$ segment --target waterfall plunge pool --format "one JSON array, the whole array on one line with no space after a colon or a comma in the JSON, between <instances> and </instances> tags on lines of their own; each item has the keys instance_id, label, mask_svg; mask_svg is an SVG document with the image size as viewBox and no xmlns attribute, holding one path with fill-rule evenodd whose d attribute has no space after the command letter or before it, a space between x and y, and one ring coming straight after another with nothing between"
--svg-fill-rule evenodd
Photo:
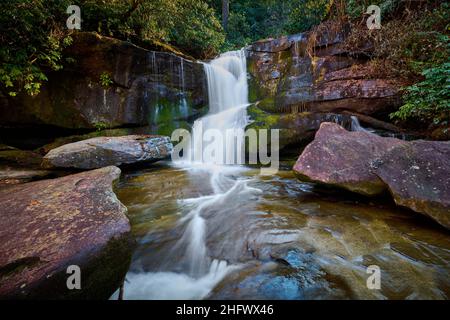
<instances>
[{"instance_id":1,"label":"waterfall plunge pool","mask_svg":"<svg viewBox=\"0 0 450 320\"><path fill-rule=\"evenodd\" d=\"M450 238L447 231L411 211L398 208L387 200L376 202L344 193L318 190L316 186L298 181L291 171L282 171L271 177L259 176L259 170L245 167L231 167L226 169L202 167L182 168L163 162L144 170L125 173L116 191L120 200L128 207L133 235L138 242L124 287L124 299L407 299L444 299L450 296L450 282L447 275L450 271ZM366 285L367 276L366 269L369 265L378 265L381 270L381 290L369 290ZM201 206L199 217L192 215Z\"/></svg>"}]
</instances>

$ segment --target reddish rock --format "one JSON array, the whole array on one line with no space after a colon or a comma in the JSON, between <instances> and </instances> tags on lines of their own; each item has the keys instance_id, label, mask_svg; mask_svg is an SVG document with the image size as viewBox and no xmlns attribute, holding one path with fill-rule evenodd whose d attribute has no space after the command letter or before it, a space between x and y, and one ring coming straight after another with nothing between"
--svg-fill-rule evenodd
<instances>
[{"instance_id":1,"label":"reddish rock","mask_svg":"<svg viewBox=\"0 0 450 320\"><path fill-rule=\"evenodd\" d=\"M400 95L399 97L400 84L393 80L377 79L369 80L361 79L353 80L338 80L323 82L313 87L314 95L314 102L311 102L311 110L322 112L330 112L340 110L347 110L356 112L367 115L371 115L389 110L396 106L400 106ZM346 77L345 73L340 76Z\"/></svg>"},{"instance_id":2,"label":"reddish rock","mask_svg":"<svg viewBox=\"0 0 450 320\"><path fill-rule=\"evenodd\" d=\"M343 45L347 31L345 26L342 31L330 32L325 28L318 32L315 38L313 34L309 33L258 42L247 47L248 55L248 69L250 74L249 89L251 102L262 101L271 102L268 108L274 113L283 113L288 109L302 107L304 111L317 112L340 112L345 110L373 116L394 110L401 105L401 101L399 91L403 84L391 79L386 79L381 75L371 75L367 57L362 58L347 51ZM311 52L316 53L311 57Z\"/></svg>"},{"instance_id":3,"label":"reddish rock","mask_svg":"<svg viewBox=\"0 0 450 320\"><path fill-rule=\"evenodd\" d=\"M375 162L376 168L375 173L388 187L396 203L428 216L435 220L445 227L450 229L450 141L442 142L418 140L404 144L397 145Z\"/></svg>"},{"instance_id":4,"label":"reddish rock","mask_svg":"<svg viewBox=\"0 0 450 320\"><path fill-rule=\"evenodd\" d=\"M107 167L100 169L55 179L35 182L3 188L0 193L0 298L54 298L74 298L95 299L108 298L117 287L127 271L131 255L132 244L129 221L126 215L126 209L112 191L112 183L121 176L118 167ZM67 290L67 268L71 265L78 265L81 270L81 290Z\"/></svg>"},{"instance_id":5,"label":"reddish rock","mask_svg":"<svg viewBox=\"0 0 450 320\"><path fill-rule=\"evenodd\" d=\"M357 132L350 132L336 124L326 122L321 124L313 142L308 145L298 159L294 167L294 171L301 177L307 180L339 187L355 192L366 195L375 195L383 192L386 188L385 184L375 174L371 172L371 162L375 160L397 145L406 143L401 140L393 138L383 138L371 133L359 131Z\"/></svg>"},{"instance_id":6,"label":"reddish rock","mask_svg":"<svg viewBox=\"0 0 450 320\"><path fill-rule=\"evenodd\" d=\"M292 44L288 36L284 36L276 39L271 38L269 39L260 40L256 42L251 45L251 49L252 51L261 52L267 52L274 53L286 50L290 48Z\"/></svg>"}]
</instances>

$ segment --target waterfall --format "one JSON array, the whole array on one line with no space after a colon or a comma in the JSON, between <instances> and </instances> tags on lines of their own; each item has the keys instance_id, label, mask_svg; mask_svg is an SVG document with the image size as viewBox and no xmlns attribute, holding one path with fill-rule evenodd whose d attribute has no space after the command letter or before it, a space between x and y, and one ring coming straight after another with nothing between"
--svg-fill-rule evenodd
<instances>
[{"instance_id":1,"label":"waterfall","mask_svg":"<svg viewBox=\"0 0 450 320\"><path fill-rule=\"evenodd\" d=\"M209 104L209 114L194 122L192 133L192 143L190 151L187 158L192 161L199 163L212 163L211 159L204 159L203 155L208 148L208 144L203 142L204 136L203 134L209 130L217 130L224 138L230 129L239 130L244 130L248 122L246 108L248 105L248 89L245 50L226 52L209 63L204 63L204 68L207 80ZM223 150L223 157L215 157L214 164L238 164L238 159L242 159L244 150L239 146L243 146L244 140L244 136L236 137L237 141L231 141L222 146L215 146ZM232 159L226 159L226 155L232 155ZM219 143L217 140L210 143Z\"/></svg>"},{"instance_id":2,"label":"waterfall","mask_svg":"<svg viewBox=\"0 0 450 320\"><path fill-rule=\"evenodd\" d=\"M358 131L371 132L371 131L366 129L360 125L359 119L355 116L351 116L351 131Z\"/></svg>"},{"instance_id":3,"label":"waterfall","mask_svg":"<svg viewBox=\"0 0 450 320\"><path fill-rule=\"evenodd\" d=\"M207 170L210 176L210 183L215 196L194 199L195 207L181 221L189 221L184 234L177 245L186 246L189 257L189 275L194 276L203 276L209 269L210 260L207 256L207 250L205 242L206 228L204 214L215 210L216 207L237 193L245 191L259 191L246 186L246 181L236 181L227 176L227 173L233 172L236 168L224 168L222 164L237 164L237 160L244 155L244 136L235 136L236 140L229 144L214 140L208 143L204 142L204 133L211 129L219 133L225 138L227 130L244 130L248 122L246 108L248 104L248 91L246 59L244 50L226 52L209 63L204 63L204 71L206 75L209 101L209 111L207 115L195 121L192 130L192 143L188 153L190 161L187 165L202 170ZM213 159L202 156L213 143L216 150L221 150L223 157L217 161L217 156ZM228 162L230 154L234 157Z\"/></svg>"},{"instance_id":4,"label":"waterfall","mask_svg":"<svg viewBox=\"0 0 450 320\"><path fill-rule=\"evenodd\" d=\"M220 223L221 218L238 211L241 202L252 203L261 194L261 190L248 186L249 179L237 178L239 172L247 169L237 165L224 166L225 161L217 161L202 157L203 151L218 143L225 154L232 153L236 159L243 150L244 137L236 137L235 143L222 145L220 141L203 141L203 132L214 130L221 133L225 138L225 131L232 129L244 129L248 123L246 107L248 106L248 89L245 51L241 50L224 53L208 63L204 63L204 71L207 79L209 102L209 113L195 122L192 131L192 144L186 152L190 156L186 159L172 164L189 172L205 174L209 177L209 183L212 194L201 195L196 198L178 200L182 215L177 222L177 228L183 229L182 234L171 248L167 261L160 261L163 268L148 273L128 273L126 287L130 287L130 291L125 290L125 298L168 299L166 298L189 299L203 299L227 274L241 266L210 256L208 251L207 236L209 231L219 227L214 223ZM238 164L235 162L225 164ZM181 63L180 69L184 70Z\"/></svg>"}]
</instances>

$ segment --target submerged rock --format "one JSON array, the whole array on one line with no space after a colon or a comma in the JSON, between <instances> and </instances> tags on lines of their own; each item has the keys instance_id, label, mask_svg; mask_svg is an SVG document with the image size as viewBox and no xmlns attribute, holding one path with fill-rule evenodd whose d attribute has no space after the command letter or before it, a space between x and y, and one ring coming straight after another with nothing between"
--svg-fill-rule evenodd
<instances>
[{"instance_id":1,"label":"submerged rock","mask_svg":"<svg viewBox=\"0 0 450 320\"><path fill-rule=\"evenodd\" d=\"M64 145L60 147L53 149L43 158L43 167L55 167L85 169L91 169L104 167L110 165L114 165L119 166L125 164L133 164L143 162L160 160L169 157L173 147L169 137L161 136L139 135L131 135L119 137L98 137Z\"/></svg>"},{"instance_id":2,"label":"submerged rock","mask_svg":"<svg viewBox=\"0 0 450 320\"><path fill-rule=\"evenodd\" d=\"M375 173L388 187L396 203L431 217L442 225L450 229L450 141L444 142L427 141L420 140L398 145L382 156L376 163L377 167Z\"/></svg>"},{"instance_id":3,"label":"submerged rock","mask_svg":"<svg viewBox=\"0 0 450 320\"><path fill-rule=\"evenodd\" d=\"M121 282L127 270L130 261L132 244L129 221L126 215L127 209L117 198L112 190L112 184L120 175L120 169L112 166L100 169L55 179L33 182L5 188L0 191L0 298L56 298L60 299L71 298L97 299L108 298ZM81 289L69 290L67 286L67 268L73 264L81 269Z\"/></svg>"},{"instance_id":4,"label":"submerged rock","mask_svg":"<svg viewBox=\"0 0 450 320\"><path fill-rule=\"evenodd\" d=\"M294 171L304 179L320 183L332 185L365 195L375 195L383 192L387 188L382 180L375 174L371 170L371 163L378 158L394 147L405 143L404 141L393 138L383 138L371 133L362 131L354 132L350 132L336 124L332 123L322 123L319 130L316 134L314 141L308 145L298 159L294 167Z\"/></svg>"}]
</instances>

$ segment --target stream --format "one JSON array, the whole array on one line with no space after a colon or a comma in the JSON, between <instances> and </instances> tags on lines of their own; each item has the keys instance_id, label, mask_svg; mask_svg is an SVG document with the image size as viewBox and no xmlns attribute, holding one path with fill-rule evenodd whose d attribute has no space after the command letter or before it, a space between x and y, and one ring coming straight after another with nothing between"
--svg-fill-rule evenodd
<instances>
[{"instance_id":1,"label":"stream","mask_svg":"<svg viewBox=\"0 0 450 320\"><path fill-rule=\"evenodd\" d=\"M243 129L248 123L246 111L248 91L245 56L242 50L224 54L205 65L211 111L193 124L193 144L187 152L188 160L152 164L149 168L125 172L116 190L118 197L128 208L133 234L138 244L124 285L124 299L444 299L450 296L449 266L450 256L450 238L447 231L420 215L397 207L388 199L368 199L344 192L334 191L299 181L290 169L292 161L281 168L277 174L262 177L258 168L241 165L224 165L223 162L199 157L208 145L200 143L202 130L216 129L222 132L228 129ZM367 266L377 265L381 271L381 290L369 289L367 285ZM222 148L225 154L231 151L225 144ZM117 299L117 291L111 299Z\"/></svg>"}]
</instances>

